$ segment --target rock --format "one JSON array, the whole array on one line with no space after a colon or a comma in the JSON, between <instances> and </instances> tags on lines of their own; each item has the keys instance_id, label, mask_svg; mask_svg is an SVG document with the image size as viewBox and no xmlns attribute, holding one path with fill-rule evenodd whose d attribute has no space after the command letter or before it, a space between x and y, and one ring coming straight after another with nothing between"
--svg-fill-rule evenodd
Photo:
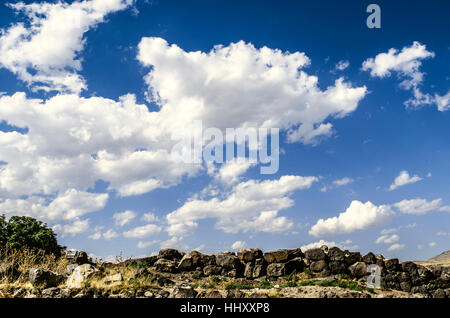
<instances>
[{"instance_id":1,"label":"rock","mask_svg":"<svg viewBox=\"0 0 450 318\"><path fill-rule=\"evenodd\" d=\"M374 254L370 252L369 253L365 255L362 257L362 261L366 263L367 265L376 264L376 258Z\"/></svg>"},{"instance_id":2,"label":"rock","mask_svg":"<svg viewBox=\"0 0 450 318\"><path fill-rule=\"evenodd\" d=\"M174 283L172 280L163 274L158 273L154 273L153 278L159 286L166 286L173 285Z\"/></svg>"},{"instance_id":3,"label":"rock","mask_svg":"<svg viewBox=\"0 0 450 318\"><path fill-rule=\"evenodd\" d=\"M202 255L200 252L196 251L191 251L182 257L182 258L178 264L178 269L181 270L187 271L192 270L199 266L202 266Z\"/></svg>"},{"instance_id":4,"label":"rock","mask_svg":"<svg viewBox=\"0 0 450 318\"><path fill-rule=\"evenodd\" d=\"M182 255L178 250L170 248L159 250L158 259L164 259L168 260L179 261L182 257Z\"/></svg>"},{"instance_id":5,"label":"rock","mask_svg":"<svg viewBox=\"0 0 450 318\"><path fill-rule=\"evenodd\" d=\"M263 254L261 250L257 248L254 248L250 249L243 249L237 252L237 256L242 262L246 263L250 262L254 262L256 259L264 257L263 256Z\"/></svg>"},{"instance_id":6,"label":"rock","mask_svg":"<svg viewBox=\"0 0 450 318\"><path fill-rule=\"evenodd\" d=\"M224 252L216 255L216 264L226 269L232 270L233 269L238 269L240 265L241 264L239 259L234 253L230 252Z\"/></svg>"},{"instance_id":7,"label":"rock","mask_svg":"<svg viewBox=\"0 0 450 318\"><path fill-rule=\"evenodd\" d=\"M432 297L435 298L445 298L447 297L445 292L446 291L442 289L438 289L436 290L432 293Z\"/></svg>"},{"instance_id":8,"label":"rock","mask_svg":"<svg viewBox=\"0 0 450 318\"><path fill-rule=\"evenodd\" d=\"M204 297L202 298L223 298L223 297L220 291L216 290L206 290L202 296Z\"/></svg>"},{"instance_id":9,"label":"rock","mask_svg":"<svg viewBox=\"0 0 450 318\"><path fill-rule=\"evenodd\" d=\"M383 268L385 266L384 263L384 259L383 255L379 254L376 254L375 256L376 260L375 264L379 266L381 268Z\"/></svg>"},{"instance_id":10,"label":"rock","mask_svg":"<svg viewBox=\"0 0 450 318\"><path fill-rule=\"evenodd\" d=\"M315 249L310 249L305 252L305 258L311 261L317 261L324 260L326 259L326 255L322 249L318 248L313 248Z\"/></svg>"},{"instance_id":11,"label":"rock","mask_svg":"<svg viewBox=\"0 0 450 318\"><path fill-rule=\"evenodd\" d=\"M206 265L203 269L203 274L206 276L216 275L220 275L222 268L220 266L214 265Z\"/></svg>"},{"instance_id":12,"label":"rock","mask_svg":"<svg viewBox=\"0 0 450 318\"><path fill-rule=\"evenodd\" d=\"M209 254L201 254L201 263L203 266L210 265L216 265L215 259L215 255Z\"/></svg>"},{"instance_id":13,"label":"rock","mask_svg":"<svg viewBox=\"0 0 450 318\"><path fill-rule=\"evenodd\" d=\"M67 280L67 287L71 289L77 289L82 288L82 283L94 273L99 271L95 268L95 267L89 264L83 264L74 269L74 270Z\"/></svg>"},{"instance_id":14,"label":"rock","mask_svg":"<svg viewBox=\"0 0 450 318\"><path fill-rule=\"evenodd\" d=\"M285 275L289 275L293 273L298 273L303 272L304 268L304 263L302 258L301 257L297 257L297 258L292 259L285 263Z\"/></svg>"},{"instance_id":15,"label":"rock","mask_svg":"<svg viewBox=\"0 0 450 318\"><path fill-rule=\"evenodd\" d=\"M157 271L162 272L175 273L177 270L177 263L175 260L171 260L163 258L159 258L155 263L154 266Z\"/></svg>"},{"instance_id":16,"label":"rock","mask_svg":"<svg viewBox=\"0 0 450 318\"><path fill-rule=\"evenodd\" d=\"M326 269L328 268L327 262L326 261L322 259L322 260L315 261L311 263L309 267L310 267L311 271L316 272L321 272Z\"/></svg>"},{"instance_id":17,"label":"rock","mask_svg":"<svg viewBox=\"0 0 450 318\"><path fill-rule=\"evenodd\" d=\"M154 294L152 292L148 291L147 290L144 294L144 297L149 298L153 298L154 296Z\"/></svg>"},{"instance_id":18,"label":"rock","mask_svg":"<svg viewBox=\"0 0 450 318\"><path fill-rule=\"evenodd\" d=\"M266 275L266 267L263 265L255 265L254 269L253 270L253 279L258 278Z\"/></svg>"},{"instance_id":19,"label":"rock","mask_svg":"<svg viewBox=\"0 0 450 318\"><path fill-rule=\"evenodd\" d=\"M64 276L48 270L44 270L39 268L32 268L29 272L29 279L32 285L36 287L48 288L49 287L55 287L62 283L65 279L66 277Z\"/></svg>"},{"instance_id":20,"label":"rock","mask_svg":"<svg viewBox=\"0 0 450 318\"><path fill-rule=\"evenodd\" d=\"M192 287L188 286L175 286L175 287L168 297L169 298L196 298L194 297L198 294L197 293Z\"/></svg>"},{"instance_id":21,"label":"rock","mask_svg":"<svg viewBox=\"0 0 450 318\"><path fill-rule=\"evenodd\" d=\"M295 249L287 249L288 255L288 260L289 260L300 257L300 258L304 258L305 256L300 247Z\"/></svg>"},{"instance_id":22,"label":"rock","mask_svg":"<svg viewBox=\"0 0 450 318\"><path fill-rule=\"evenodd\" d=\"M264 260L268 263L280 263L285 262L287 261L289 257L289 253L288 250L284 249L283 250L279 250L267 252L263 254Z\"/></svg>"},{"instance_id":23,"label":"rock","mask_svg":"<svg viewBox=\"0 0 450 318\"><path fill-rule=\"evenodd\" d=\"M250 262L248 262L247 264L246 262L244 273L244 277L249 278L253 278L254 265L255 267L254 263Z\"/></svg>"},{"instance_id":24,"label":"rock","mask_svg":"<svg viewBox=\"0 0 450 318\"><path fill-rule=\"evenodd\" d=\"M335 261L340 262L344 261L345 257L345 255L343 251L337 247L331 247L328 251L328 257L331 261Z\"/></svg>"},{"instance_id":25,"label":"rock","mask_svg":"<svg viewBox=\"0 0 450 318\"><path fill-rule=\"evenodd\" d=\"M362 260L362 257L360 253L358 252L347 252L345 256L345 261L348 266L353 264Z\"/></svg>"},{"instance_id":26,"label":"rock","mask_svg":"<svg viewBox=\"0 0 450 318\"><path fill-rule=\"evenodd\" d=\"M413 262L409 261L407 262L402 262L401 265L403 271L408 273L413 276L415 276L419 273L417 272L418 266Z\"/></svg>"},{"instance_id":27,"label":"rock","mask_svg":"<svg viewBox=\"0 0 450 318\"><path fill-rule=\"evenodd\" d=\"M400 287L402 291L406 292L410 292L412 287L410 282L408 281L404 281L400 283Z\"/></svg>"},{"instance_id":28,"label":"rock","mask_svg":"<svg viewBox=\"0 0 450 318\"><path fill-rule=\"evenodd\" d=\"M341 261L333 261L328 264L329 266L329 268L332 274L343 274L347 273L347 268L346 264Z\"/></svg>"},{"instance_id":29,"label":"rock","mask_svg":"<svg viewBox=\"0 0 450 318\"><path fill-rule=\"evenodd\" d=\"M322 251L326 254L328 253L328 246L324 245L323 245L319 248L323 250Z\"/></svg>"},{"instance_id":30,"label":"rock","mask_svg":"<svg viewBox=\"0 0 450 318\"><path fill-rule=\"evenodd\" d=\"M391 259L386 259L384 262L386 269L392 271L397 271L399 268L399 260L397 258L393 258Z\"/></svg>"},{"instance_id":31,"label":"rock","mask_svg":"<svg viewBox=\"0 0 450 318\"><path fill-rule=\"evenodd\" d=\"M267 272L267 276L272 277L277 277L284 276L285 274L285 265L281 263L272 263L268 265L266 270Z\"/></svg>"},{"instance_id":32,"label":"rock","mask_svg":"<svg viewBox=\"0 0 450 318\"><path fill-rule=\"evenodd\" d=\"M44 289L41 294L42 297L45 298L52 298L58 295L60 291L60 289L55 287L51 287L51 288Z\"/></svg>"},{"instance_id":33,"label":"rock","mask_svg":"<svg viewBox=\"0 0 450 318\"><path fill-rule=\"evenodd\" d=\"M60 290L61 299L62 298L70 298L71 296L71 290L68 288L64 288Z\"/></svg>"},{"instance_id":34,"label":"rock","mask_svg":"<svg viewBox=\"0 0 450 318\"><path fill-rule=\"evenodd\" d=\"M110 284L115 282L119 282L123 280L122 274L120 273L116 273L118 274L111 275L105 278L105 282L106 284Z\"/></svg>"},{"instance_id":35,"label":"rock","mask_svg":"<svg viewBox=\"0 0 450 318\"><path fill-rule=\"evenodd\" d=\"M352 276L358 278L362 277L366 275L367 275L367 266L365 262L357 262L355 263L349 267L349 270Z\"/></svg>"},{"instance_id":36,"label":"rock","mask_svg":"<svg viewBox=\"0 0 450 318\"><path fill-rule=\"evenodd\" d=\"M66 274L69 275L75 270L75 268L79 266L78 264L69 264L68 266L67 264L66 270Z\"/></svg>"}]
</instances>

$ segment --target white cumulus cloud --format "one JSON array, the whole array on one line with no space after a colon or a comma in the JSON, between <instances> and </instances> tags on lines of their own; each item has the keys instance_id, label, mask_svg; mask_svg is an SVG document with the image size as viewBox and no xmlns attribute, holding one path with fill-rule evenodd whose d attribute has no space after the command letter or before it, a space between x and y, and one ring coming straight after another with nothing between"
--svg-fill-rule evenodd
<instances>
[{"instance_id":1,"label":"white cumulus cloud","mask_svg":"<svg viewBox=\"0 0 450 318\"><path fill-rule=\"evenodd\" d=\"M369 201L365 203L355 200L353 200L345 212L340 213L339 216L326 219L319 219L315 226L314 224L308 233L316 237L337 235L342 234L348 234L357 231L367 229L372 227L384 225L390 221L394 213L389 206L385 205L376 206Z\"/></svg>"},{"instance_id":2,"label":"white cumulus cloud","mask_svg":"<svg viewBox=\"0 0 450 318\"><path fill-rule=\"evenodd\" d=\"M408 172L409 171L401 171L399 175L395 178L394 182L390 185L389 190L391 191L396 189L401 186L408 184L417 182L423 179L417 175L410 176Z\"/></svg>"}]
</instances>

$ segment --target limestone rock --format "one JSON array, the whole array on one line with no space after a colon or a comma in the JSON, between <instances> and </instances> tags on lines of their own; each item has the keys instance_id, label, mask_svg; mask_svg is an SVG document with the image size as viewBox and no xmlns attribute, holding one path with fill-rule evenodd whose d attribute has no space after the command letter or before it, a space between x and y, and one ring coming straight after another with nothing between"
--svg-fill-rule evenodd
<instances>
[{"instance_id":1,"label":"limestone rock","mask_svg":"<svg viewBox=\"0 0 450 318\"><path fill-rule=\"evenodd\" d=\"M365 262L357 262L355 263L349 267L349 270L352 276L358 278L362 277L368 274L367 271L367 266Z\"/></svg>"},{"instance_id":2,"label":"limestone rock","mask_svg":"<svg viewBox=\"0 0 450 318\"><path fill-rule=\"evenodd\" d=\"M83 264L74 269L74 270L67 280L67 287L71 289L77 289L82 288L82 283L94 273L99 271L95 268L95 267L89 264Z\"/></svg>"}]
</instances>

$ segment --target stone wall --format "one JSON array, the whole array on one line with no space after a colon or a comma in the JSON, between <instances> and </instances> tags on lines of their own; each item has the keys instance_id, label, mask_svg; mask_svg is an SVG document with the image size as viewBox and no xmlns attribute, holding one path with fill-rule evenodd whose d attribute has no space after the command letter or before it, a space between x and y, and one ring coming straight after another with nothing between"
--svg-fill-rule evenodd
<instances>
[{"instance_id":1,"label":"stone wall","mask_svg":"<svg viewBox=\"0 0 450 318\"><path fill-rule=\"evenodd\" d=\"M381 271L381 287L415 293L419 293L431 295L437 291L448 289L450 285L450 269L440 267L428 268L409 261L400 263L398 259L385 259L382 255L370 253L362 255L358 252L343 251L337 247L323 247L308 250L304 252L299 248L295 249L285 249L267 252L263 253L260 249L243 249L236 253L232 252L224 252L214 255L201 253L197 251L192 251L186 254L173 249L162 249L158 255L142 259L126 261L130 263L145 262L157 271L170 273L193 272L206 276L219 275L235 278L258 279L265 279L272 280L295 273L307 272L313 277L327 277L335 275L344 275L364 282L369 275L368 266L372 264L378 265Z\"/></svg>"}]
</instances>

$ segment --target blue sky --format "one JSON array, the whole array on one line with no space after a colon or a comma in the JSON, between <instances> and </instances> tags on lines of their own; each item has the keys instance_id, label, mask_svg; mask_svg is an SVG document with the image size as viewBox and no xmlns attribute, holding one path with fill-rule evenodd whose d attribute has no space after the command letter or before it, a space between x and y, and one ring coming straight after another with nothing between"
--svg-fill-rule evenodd
<instances>
[{"instance_id":1,"label":"blue sky","mask_svg":"<svg viewBox=\"0 0 450 318\"><path fill-rule=\"evenodd\" d=\"M123 253L127 256L148 255L166 246L212 252L258 246L264 250L318 245L322 241L345 248L405 259L427 259L449 248L450 228L449 172L450 168L450 82L449 3L442 1L377 1L381 8L381 30L366 27L368 1L174 1L87 0L82 2L26 1L26 5L14 1L0 9L0 163L0 213L30 215L43 220L55 229L62 244L106 258ZM167 154L171 147L170 134L179 127L188 127L199 118L207 127L237 128L250 123L259 128L269 121L280 130L280 162L277 174L263 176L258 165L215 165L214 172L204 163L199 166L171 162ZM233 176L232 180L224 178L225 170Z\"/></svg>"}]
</instances>

